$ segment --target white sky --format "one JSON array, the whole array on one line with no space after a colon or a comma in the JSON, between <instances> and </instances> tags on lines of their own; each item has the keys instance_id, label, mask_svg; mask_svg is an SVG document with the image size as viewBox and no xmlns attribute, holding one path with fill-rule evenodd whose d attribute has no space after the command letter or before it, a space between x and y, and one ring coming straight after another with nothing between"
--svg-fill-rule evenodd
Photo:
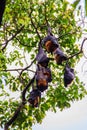
<instances>
[{"instance_id":1,"label":"white sky","mask_svg":"<svg viewBox=\"0 0 87 130\"><path fill-rule=\"evenodd\" d=\"M72 104L71 108L67 109L66 108L63 112L57 111L57 113L48 112L46 118L44 119L42 124L41 125L37 124L38 125L33 126L33 130L87 130L87 122L86 124L87 120L87 98L84 98L84 99L80 101L73 104Z\"/></svg>"}]
</instances>

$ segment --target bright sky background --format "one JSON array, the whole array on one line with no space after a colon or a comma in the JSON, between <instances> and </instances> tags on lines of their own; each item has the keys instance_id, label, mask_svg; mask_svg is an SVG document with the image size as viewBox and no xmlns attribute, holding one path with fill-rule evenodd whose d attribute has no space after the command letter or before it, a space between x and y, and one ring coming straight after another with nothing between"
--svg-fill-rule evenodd
<instances>
[{"instance_id":1,"label":"bright sky background","mask_svg":"<svg viewBox=\"0 0 87 130\"><path fill-rule=\"evenodd\" d=\"M40 124L36 124L31 128L34 130L87 130L87 98L86 96L83 100L76 102L72 103L71 107L67 109L66 109L61 112L58 109L57 113L49 112L47 112L47 115L43 121L42 124L38 125ZM87 86L87 73L84 73L84 70L82 73L82 69L83 63L85 60L83 57L76 68L79 73L78 74L81 80L85 82L83 83L86 83L86 88ZM84 0L81 0L81 4L83 7L84 1ZM87 62L85 65L84 63L84 68L86 68L87 64ZM74 0L71 0L71 3L72 1ZM87 46L85 47L86 49L87 47ZM70 0L67 0L69 1L70 1ZM2 130L1 128L0 130Z\"/></svg>"}]
</instances>

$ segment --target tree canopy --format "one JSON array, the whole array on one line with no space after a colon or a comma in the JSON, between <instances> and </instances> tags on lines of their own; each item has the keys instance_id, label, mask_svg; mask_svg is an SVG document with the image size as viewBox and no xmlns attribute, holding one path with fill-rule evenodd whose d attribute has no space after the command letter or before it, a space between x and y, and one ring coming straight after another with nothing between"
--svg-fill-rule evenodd
<instances>
[{"instance_id":1,"label":"tree canopy","mask_svg":"<svg viewBox=\"0 0 87 130\"><path fill-rule=\"evenodd\" d=\"M60 65L55 62L54 58L54 54L47 52L45 47L42 44L43 49L47 56L51 59L48 65L51 71L52 75L52 81L48 84L48 88L43 92L41 92L41 97L40 102L38 107L32 107L29 101L30 93L36 86L35 77L37 65L36 55L37 56L39 50L39 46L47 35L50 27L51 32L53 36L55 36L58 43L63 53L67 56L67 60L70 67L74 69L75 67L82 55L82 45L80 49L78 42L81 37L82 33L81 26L78 26L74 13L75 9L75 3L70 5L66 0L15 0L17 1L11 0L7 0L6 3L5 9L2 20L2 24L0 28L0 126L4 128L4 130L9 130L7 129L16 130L23 130L21 129L27 130L32 129L32 125L36 123L41 123L43 118L46 116L46 112L49 110L56 112L57 109L60 109L61 111L66 108L69 108L72 101L73 102L82 99L87 93L86 89L84 87L83 83L80 82L78 77L76 71L74 70L75 76L73 83L67 89L64 85L64 72L66 64L66 60ZM87 39L84 39L83 42L84 43ZM1 4L0 7L1 9Z\"/></svg>"}]
</instances>

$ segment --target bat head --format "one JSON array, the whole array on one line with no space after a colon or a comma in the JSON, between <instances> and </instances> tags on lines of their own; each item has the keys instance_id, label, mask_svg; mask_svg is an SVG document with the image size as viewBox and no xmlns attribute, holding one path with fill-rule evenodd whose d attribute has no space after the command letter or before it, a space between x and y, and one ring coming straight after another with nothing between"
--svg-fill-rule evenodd
<instances>
[{"instance_id":1,"label":"bat head","mask_svg":"<svg viewBox=\"0 0 87 130\"><path fill-rule=\"evenodd\" d=\"M38 90L42 92L46 90L48 87L48 83L46 79L40 79L35 82L37 82L37 86Z\"/></svg>"},{"instance_id":2,"label":"bat head","mask_svg":"<svg viewBox=\"0 0 87 130\"><path fill-rule=\"evenodd\" d=\"M55 37L51 35L47 35L43 40L43 44L44 44L47 51L47 52L51 52L52 53L58 46L59 48L59 45L56 38Z\"/></svg>"}]
</instances>

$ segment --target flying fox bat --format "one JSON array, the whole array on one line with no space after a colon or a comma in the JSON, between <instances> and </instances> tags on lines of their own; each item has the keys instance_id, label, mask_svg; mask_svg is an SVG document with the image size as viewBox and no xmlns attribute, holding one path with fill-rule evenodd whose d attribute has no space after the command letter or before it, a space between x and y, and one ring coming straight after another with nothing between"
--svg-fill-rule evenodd
<instances>
[{"instance_id":1,"label":"flying fox bat","mask_svg":"<svg viewBox=\"0 0 87 130\"><path fill-rule=\"evenodd\" d=\"M44 67L47 67L49 62L49 59L41 46L39 47L39 51L36 57L36 60L39 62L37 63Z\"/></svg>"},{"instance_id":2,"label":"flying fox bat","mask_svg":"<svg viewBox=\"0 0 87 130\"><path fill-rule=\"evenodd\" d=\"M75 75L74 74L74 69L70 68L69 65L66 65L64 75L64 83L65 87L67 87L71 84L74 79Z\"/></svg>"}]
</instances>

